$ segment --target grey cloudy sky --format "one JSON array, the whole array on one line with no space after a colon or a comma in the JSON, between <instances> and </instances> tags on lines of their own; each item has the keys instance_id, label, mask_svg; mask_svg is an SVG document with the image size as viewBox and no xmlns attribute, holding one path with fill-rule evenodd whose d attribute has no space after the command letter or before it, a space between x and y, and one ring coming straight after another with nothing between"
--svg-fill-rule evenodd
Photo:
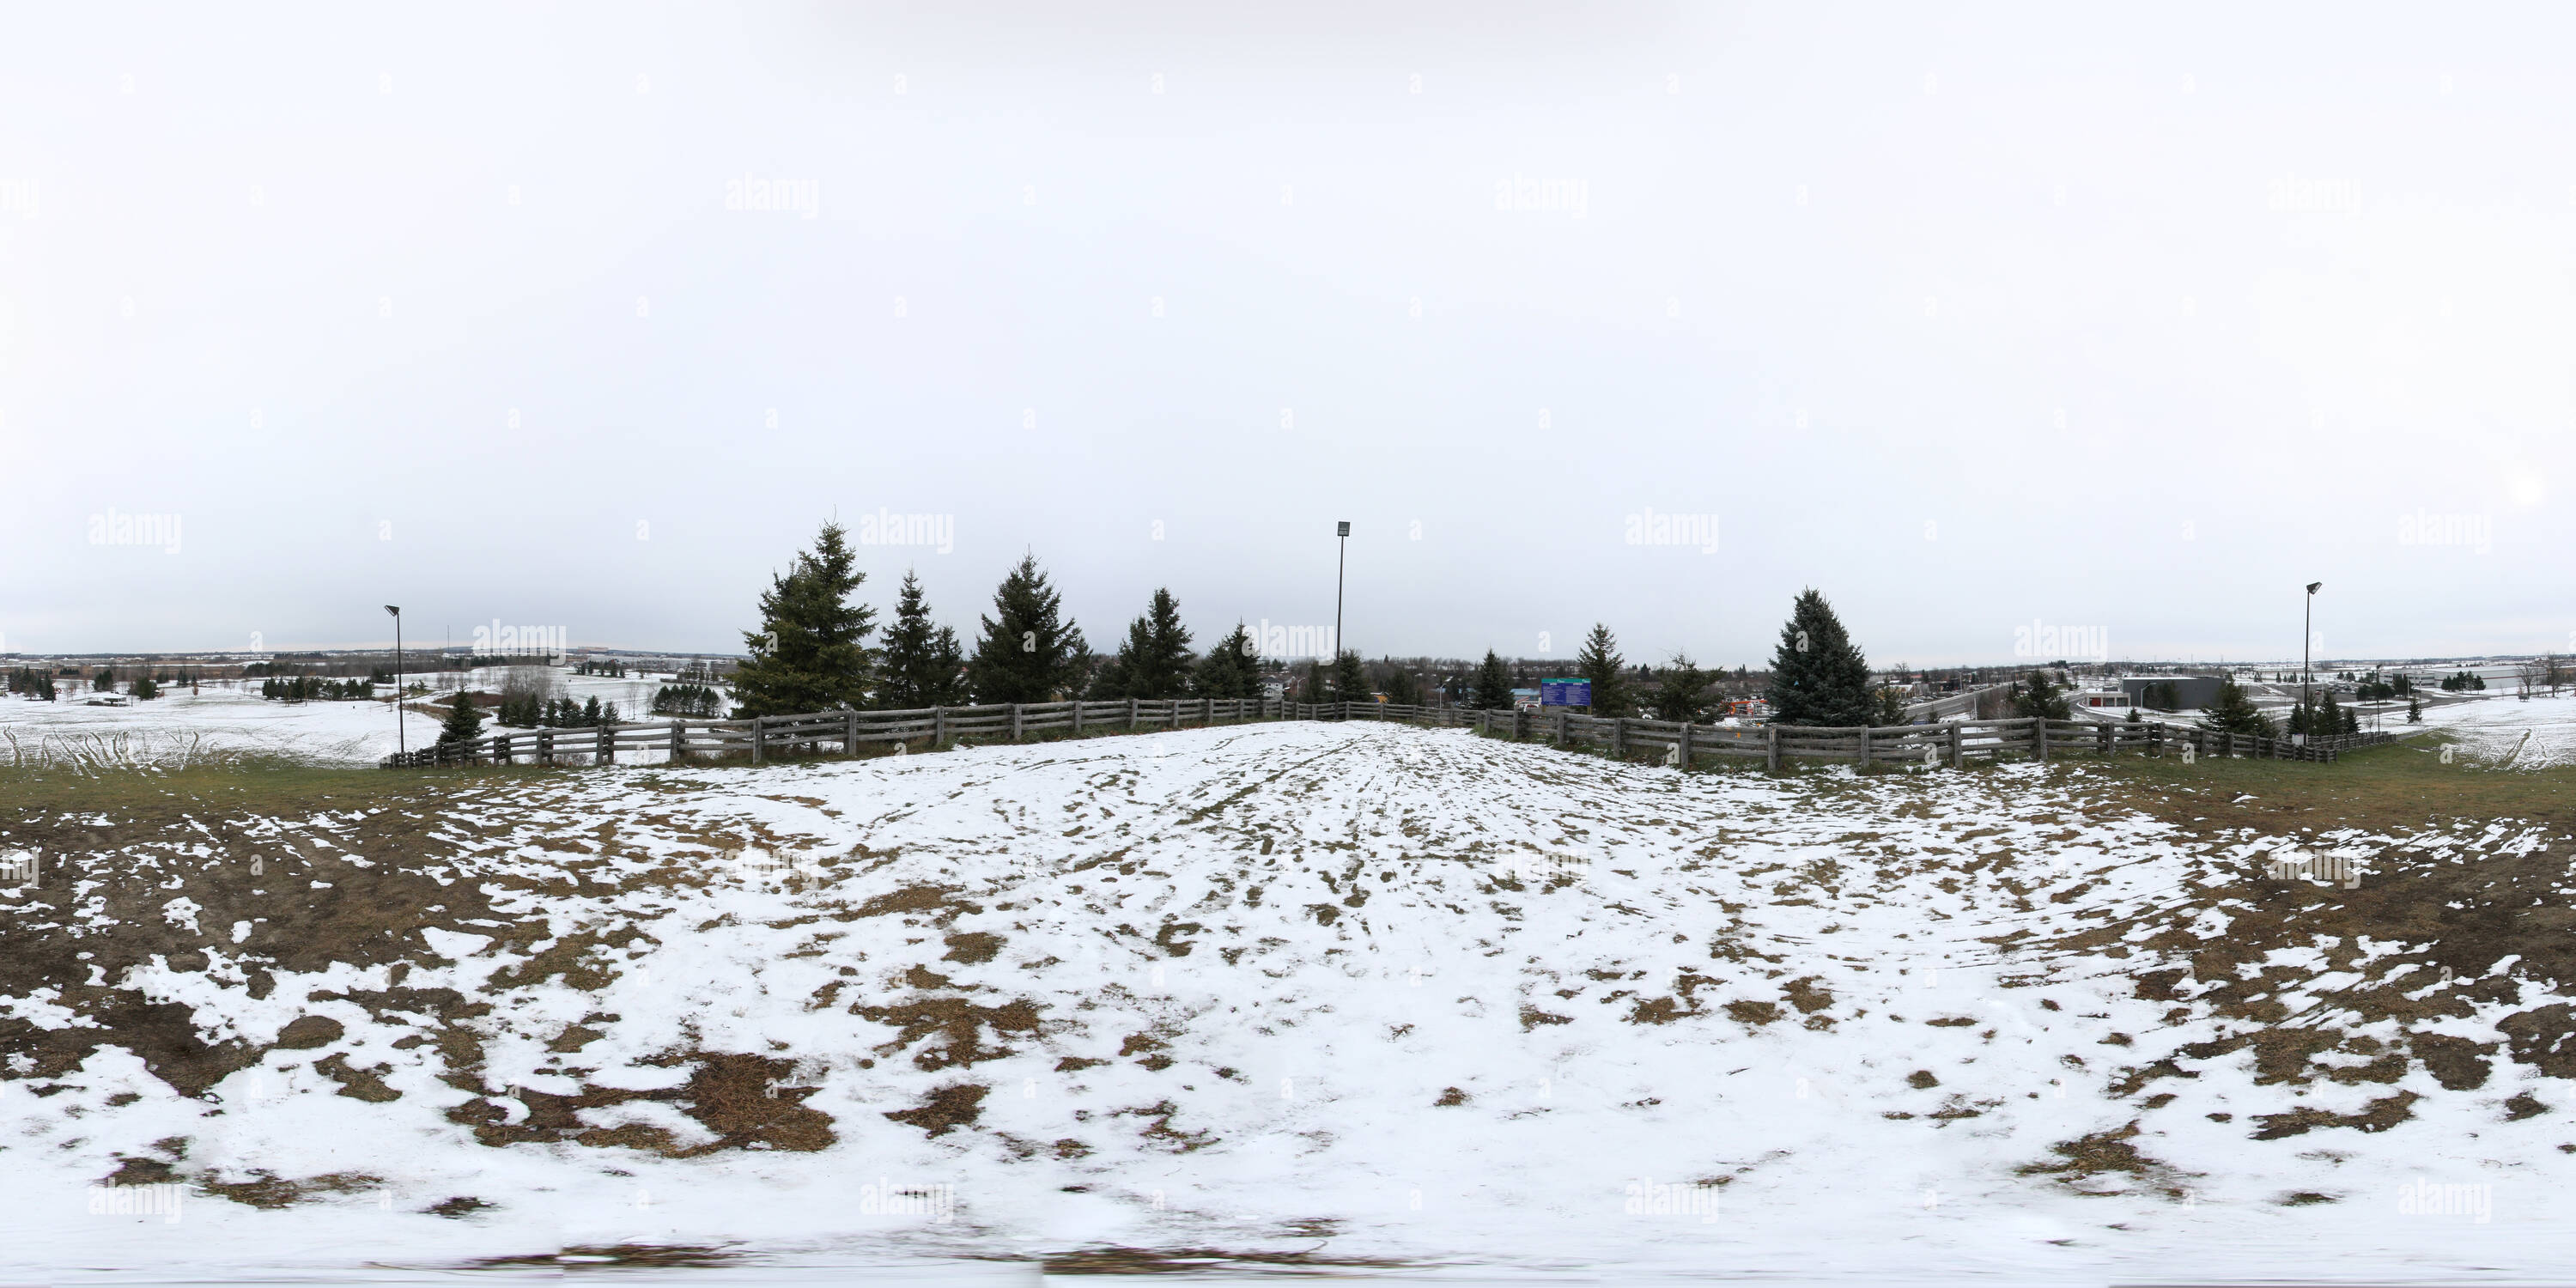
<instances>
[{"instance_id":1,"label":"grey cloudy sky","mask_svg":"<svg viewBox=\"0 0 2576 1288\"><path fill-rule=\"evenodd\" d=\"M35 651L340 646L388 639L380 603L405 603L412 641L491 622L560 625L575 644L738 651L757 590L827 515L943 515L946 543L864 547L876 603L917 566L942 617L968 628L1007 562L1036 550L1096 644L1169 585L1204 642L1231 622L1330 623L1336 519L1352 520L1347 641L1367 653L1567 653L1590 622L1609 621L1637 660L1760 661L1798 587L1823 587L1877 662L2007 661L2032 622L2102 630L2111 656L2295 655L2301 582L2319 578L2324 650L2353 656L2566 649L2574 642L2575 166L2568 10L2552 7L2185 6L1476 5L842 6L18 7L0 64L0 648Z\"/></svg>"}]
</instances>

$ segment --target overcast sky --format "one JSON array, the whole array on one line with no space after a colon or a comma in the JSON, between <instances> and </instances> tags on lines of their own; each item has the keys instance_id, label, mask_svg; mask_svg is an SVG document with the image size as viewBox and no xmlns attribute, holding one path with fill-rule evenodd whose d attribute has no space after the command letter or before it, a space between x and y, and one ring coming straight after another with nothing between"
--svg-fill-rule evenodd
<instances>
[{"instance_id":1,"label":"overcast sky","mask_svg":"<svg viewBox=\"0 0 2576 1288\"><path fill-rule=\"evenodd\" d=\"M2564 7L2155 6L1497 5L1456 5L18 6L0 55L0 649L38 652L349 646L391 639L380 604L403 603L413 643L495 622L561 627L572 644L740 652L759 589L835 513L859 535L873 603L917 567L937 612L969 633L1007 563L1034 550L1097 645L1168 585L1203 644L1235 622L1330 625L1338 520L1350 520L1346 642L1367 653L1566 655L1597 619L1640 661L1761 662L1798 588L1822 587L1876 663L2009 662L2032 624L2098 632L2109 657L2295 656L2302 584L2315 579L2321 652L2356 657L2576 646L2576 256L2576 88ZM864 527L878 513L935 516L925 533Z\"/></svg>"}]
</instances>

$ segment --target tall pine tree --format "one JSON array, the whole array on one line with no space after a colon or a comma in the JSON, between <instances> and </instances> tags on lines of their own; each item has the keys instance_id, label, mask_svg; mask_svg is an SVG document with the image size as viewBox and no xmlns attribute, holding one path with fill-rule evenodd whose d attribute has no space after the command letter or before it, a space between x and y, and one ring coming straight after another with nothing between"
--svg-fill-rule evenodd
<instances>
[{"instance_id":1,"label":"tall pine tree","mask_svg":"<svg viewBox=\"0 0 2576 1288\"><path fill-rule=\"evenodd\" d=\"M865 579L838 523L825 523L812 550L798 555L788 573L773 576L773 587L760 598L763 630L745 635L752 657L735 670L736 717L816 712L865 706L872 670L866 638L873 628L874 610L850 599Z\"/></svg>"},{"instance_id":2,"label":"tall pine tree","mask_svg":"<svg viewBox=\"0 0 2576 1288\"><path fill-rule=\"evenodd\" d=\"M2032 671L2026 678L2014 700L2015 716L2025 718L2035 717L2059 721L2073 719L2069 702L2046 671Z\"/></svg>"},{"instance_id":3,"label":"tall pine tree","mask_svg":"<svg viewBox=\"0 0 2576 1288\"><path fill-rule=\"evenodd\" d=\"M2255 707L2246 691L2230 677L2222 680L2200 723L2201 727L2212 731L2268 737L2276 732L2271 720Z\"/></svg>"},{"instance_id":4,"label":"tall pine tree","mask_svg":"<svg viewBox=\"0 0 2576 1288\"><path fill-rule=\"evenodd\" d=\"M962 649L952 627L933 625L916 575L908 571L900 589L894 622L885 630L875 704L881 708L903 710L963 704Z\"/></svg>"},{"instance_id":5,"label":"tall pine tree","mask_svg":"<svg viewBox=\"0 0 2576 1288\"><path fill-rule=\"evenodd\" d=\"M1495 652L1490 649L1477 669L1472 700L1473 708L1484 710L1510 710L1513 705L1511 677L1507 667Z\"/></svg>"},{"instance_id":6,"label":"tall pine tree","mask_svg":"<svg viewBox=\"0 0 2576 1288\"><path fill-rule=\"evenodd\" d=\"M1129 698L1160 701L1184 695L1193 663L1189 633L1179 621L1176 602L1166 588L1155 591L1146 614L1134 620L1118 650L1091 685L1091 695L1098 699Z\"/></svg>"},{"instance_id":7,"label":"tall pine tree","mask_svg":"<svg viewBox=\"0 0 2576 1288\"><path fill-rule=\"evenodd\" d=\"M1654 704L1656 719L1696 723L1705 713L1708 691L1712 678L1684 654L1676 654L1659 677L1659 687Z\"/></svg>"},{"instance_id":8,"label":"tall pine tree","mask_svg":"<svg viewBox=\"0 0 2576 1288\"><path fill-rule=\"evenodd\" d=\"M1261 676L1258 649L1246 626L1239 621L1233 631L1215 644L1198 664L1192 676L1192 691L1195 696L1220 700L1245 699L1261 696Z\"/></svg>"},{"instance_id":9,"label":"tall pine tree","mask_svg":"<svg viewBox=\"0 0 2576 1288\"><path fill-rule=\"evenodd\" d=\"M1624 659L1618 652L1615 638L1605 624L1597 623L1588 634L1576 660L1576 673L1591 682L1591 714L1601 717L1626 717L1634 715L1635 707Z\"/></svg>"},{"instance_id":10,"label":"tall pine tree","mask_svg":"<svg viewBox=\"0 0 2576 1288\"><path fill-rule=\"evenodd\" d=\"M438 744L446 745L471 742L480 736L483 716L471 693L460 692L455 695L449 712L441 725Z\"/></svg>"},{"instance_id":11,"label":"tall pine tree","mask_svg":"<svg viewBox=\"0 0 2576 1288\"><path fill-rule=\"evenodd\" d=\"M1868 666L1860 648L1853 642L1821 592L1810 588L1801 592L1794 602L1792 615L1783 627L1773 663L1769 696L1775 724L1809 726L1855 726L1869 723L1874 707Z\"/></svg>"},{"instance_id":12,"label":"tall pine tree","mask_svg":"<svg viewBox=\"0 0 2576 1288\"><path fill-rule=\"evenodd\" d=\"M968 683L975 701L981 703L1040 703L1061 700L1079 683L1085 644L1077 626L1061 619L1059 593L1054 590L1032 554L1026 555L1003 579L994 596L995 616L981 618L982 631L968 666Z\"/></svg>"},{"instance_id":13,"label":"tall pine tree","mask_svg":"<svg viewBox=\"0 0 2576 1288\"><path fill-rule=\"evenodd\" d=\"M1337 655L1330 676L1330 696L1326 700L1334 702L1370 702L1374 700L1374 693L1361 658L1356 652L1346 650Z\"/></svg>"}]
</instances>

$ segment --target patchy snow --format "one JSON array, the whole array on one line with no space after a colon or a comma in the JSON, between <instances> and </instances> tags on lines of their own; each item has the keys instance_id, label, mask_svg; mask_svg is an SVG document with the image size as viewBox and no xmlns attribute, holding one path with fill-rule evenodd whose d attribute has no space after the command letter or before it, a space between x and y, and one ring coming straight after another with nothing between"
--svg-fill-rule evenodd
<instances>
[{"instance_id":1,"label":"patchy snow","mask_svg":"<svg viewBox=\"0 0 2576 1288\"><path fill-rule=\"evenodd\" d=\"M335 1036L274 1047L191 1099L110 1045L49 1085L0 1080L0 1207L22 1222L0 1259L33 1275L107 1263L162 1273L446 1266L570 1245L719 1245L811 1264L1024 1256L1091 1247L1323 1249L1324 1255L1529 1273L1614 1264L1626 1273L1990 1281L2540 1272L2576 1252L2561 1209L2576 1167L2549 1121L2499 1122L2493 1094L2447 1093L2418 1068L2391 1085L2260 1077L2256 1053L2192 1055L2239 1024L2141 986L2149 914L2248 880L2264 857L2098 804L2082 767L1692 775L1403 726L1273 724L791 767L586 770L526 784L439 828L439 878L491 898L490 936L424 925L404 960L287 972L214 953L205 970L133 969L119 984L255 1044L281 1043L293 1022ZM355 1177L272 1211L192 1192L182 1220L84 1214L86 1186L173 1138L198 1179ZM2396 1089L2425 1096L2400 1128L2249 1141L2255 1114L2360 1114ZM746 1129L681 1096L723 1062L766 1062L767 1119ZM2247 963L2292 996L2353 985L2324 934ZM2400 1189L2417 1181L2491 1184L2493 1217L2401 1216ZM2144 1155L2136 1171L2044 1172L2089 1138ZM441 1027L414 1002L450 989L491 1008ZM2215 910L2181 915L2193 939L2231 933ZM2189 1073L2124 1088L2123 1073L2192 1061ZM2502 1002L2458 1030L2492 1042ZM428 1211L461 1196L488 1206L455 1220ZM2459 840L2482 854L2515 839L2504 832ZM353 871L317 845L312 874ZM180 874L223 860L158 857ZM754 845L790 865L726 857Z\"/></svg>"},{"instance_id":2,"label":"patchy snow","mask_svg":"<svg viewBox=\"0 0 2576 1288\"><path fill-rule=\"evenodd\" d=\"M282 702L260 698L260 680L208 682L192 695L184 685L165 685L159 698L116 707L87 705L86 694L66 691L55 703L0 695L0 763L6 763L13 740L24 754L47 742L59 746L70 740L124 740L122 760L161 764L214 751L272 755L326 762L370 763L396 751L398 742L389 686L379 686L379 700ZM643 722L661 682L645 678L578 675L563 667L543 668L562 696L618 704L623 719ZM488 667L462 673L411 674L412 682L455 683L483 692L498 692L510 668ZM402 738L414 749L437 741L440 719L407 707L402 716ZM487 719L486 732L498 728Z\"/></svg>"}]
</instances>

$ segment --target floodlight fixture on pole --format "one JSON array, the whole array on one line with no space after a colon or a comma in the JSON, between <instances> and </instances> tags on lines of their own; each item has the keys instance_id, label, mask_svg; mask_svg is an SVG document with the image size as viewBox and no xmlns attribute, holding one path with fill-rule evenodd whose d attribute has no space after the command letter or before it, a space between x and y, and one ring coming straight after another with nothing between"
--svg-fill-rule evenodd
<instances>
[{"instance_id":1,"label":"floodlight fixture on pole","mask_svg":"<svg viewBox=\"0 0 2576 1288\"><path fill-rule=\"evenodd\" d=\"M1333 639L1336 666L1342 649L1343 587L1346 564L1347 542L1351 526L1348 521L1337 521L1337 536L1340 540L1340 553L1337 558L1336 610L1335 631Z\"/></svg>"},{"instance_id":2,"label":"floodlight fixture on pole","mask_svg":"<svg viewBox=\"0 0 2576 1288\"><path fill-rule=\"evenodd\" d=\"M2305 610L2303 616L2302 708L2310 706L2311 660L2313 598L2322 586L2322 580L2306 584Z\"/></svg>"},{"instance_id":3,"label":"floodlight fixture on pole","mask_svg":"<svg viewBox=\"0 0 2576 1288\"><path fill-rule=\"evenodd\" d=\"M400 607L386 604L384 609L394 618L397 634L397 665L394 680L394 709L397 717L398 755L405 750L403 723L401 719L403 688L403 653L402 649Z\"/></svg>"}]
</instances>

